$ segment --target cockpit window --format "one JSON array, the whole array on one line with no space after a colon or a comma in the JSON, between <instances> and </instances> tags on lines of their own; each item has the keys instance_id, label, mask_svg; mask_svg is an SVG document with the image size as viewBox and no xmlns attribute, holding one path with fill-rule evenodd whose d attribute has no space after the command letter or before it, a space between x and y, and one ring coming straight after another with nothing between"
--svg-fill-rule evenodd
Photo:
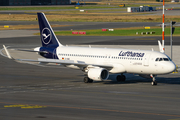
<instances>
[{"instance_id":1,"label":"cockpit window","mask_svg":"<svg viewBox=\"0 0 180 120\"><path fill-rule=\"evenodd\" d=\"M172 61L170 57L169 59L169 56L167 56L170 62L171 61Z\"/></svg>"},{"instance_id":2,"label":"cockpit window","mask_svg":"<svg viewBox=\"0 0 180 120\"><path fill-rule=\"evenodd\" d=\"M163 58L164 61L169 61L169 59L167 58Z\"/></svg>"},{"instance_id":3,"label":"cockpit window","mask_svg":"<svg viewBox=\"0 0 180 120\"><path fill-rule=\"evenodd\" d=\"M155 61L159 61L159 57L158 59L157 57Z\"/></svg>"},{"instance_id":4,"label":"cockpit window","mask_svg":"<svg viewBox=\"0 0 180 120\"><path fill-rule=\"evenodd\" d=\"M170 61L172 60L168 57L169 58L156 58L155 62L156 61Z\"/></svg>"},{"instance_id":5,"label":"cockpit window","mask_svg":"<svg viewBox=\"0 0 180 120\"><path fill-rule=\"evenodd\" d=\"M159 61L163 61L163 58L160 58Z\"/></svg>"}]
</instances>

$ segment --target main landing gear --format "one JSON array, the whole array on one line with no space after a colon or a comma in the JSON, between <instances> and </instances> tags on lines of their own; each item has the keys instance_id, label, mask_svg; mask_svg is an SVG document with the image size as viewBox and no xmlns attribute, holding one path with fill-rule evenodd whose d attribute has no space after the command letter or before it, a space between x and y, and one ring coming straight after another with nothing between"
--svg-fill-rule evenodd
<instances>
[{"instance_id":1,"label":"main landing gear","mask_svg":"<svg viewBox=\"0 0 180 120\"><path fill-rule=\"evenodd\" d=\"M93 80L87 77L84 77L84 83L92 83L93 81Z\"/></svg>"},{"instance_id":2,"label":"main landing gear","mask_svg":"<svg viewBox=\"0 0 180 120\"><path fill-rule=\"evenodd\" d=\"M150 74L152 75L150 75L152 79L152 83L151 81L152 86L157 85L157 81L155 79L155 75Z\"/></svg>"},{"instance_id":3,"label":"main landing gear","mask_svg":"<svg viewBox=\"0 0 180 120\"><path fill-rule=\"evenodd\" d=\"M117 75L116 79L118 82L123 81L127 80L126 79L126 76L122 74L121 75Z\"/></svg>"}]
</instances>

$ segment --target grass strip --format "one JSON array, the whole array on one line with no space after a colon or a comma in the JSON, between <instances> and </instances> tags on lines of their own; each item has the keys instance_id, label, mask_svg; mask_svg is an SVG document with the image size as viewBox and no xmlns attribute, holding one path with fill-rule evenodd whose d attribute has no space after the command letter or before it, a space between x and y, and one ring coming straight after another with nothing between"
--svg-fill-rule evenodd
<instances>
[{"instance_id":1,"label":"grass strip","mask_svg":"<svg viewBox=\"0 0 180 120\"><path fill-rule=\"evenodd\" d=\"M141 35L141 32L155 32L155 34L147 34L147 36L161 36L162 32L162 28L160 27L151 27L151 29L145 29L142 27L137 28L137 27L135 28L122 28L114 29L114 31L102 31L101 29L91 30L82 30L80 31L84 31L86 32L86 36L136 36L136 32L140 33L137 35ZM73 34L72 35L72 31L56 31L55 33L56 35L67 36L78 36ZM180 34L180 27L176 27L175 30L174 34L172 35L176 36L179 36ZM165 35L168 36L170 35L170 27L166 27L165 30ZM75 31L77 30L72 30Z\"/></svg>"},{"instance_id":2,"label":"grass strip","mask_svg":"<svg viewBox=\"0 0 180 120\"><path fill-rule=\"evenodd\" d=\"M160 22L162 21L162 17L157 15L147 15L149 16L143 15L145 13L133 13L135 14L129 13L111 13L113 14L107 13L84 13L74 14L72 13L70 14L51 15L47 14L46 16L49 21L62 21L83 22ZM0 21L36 21L37 19L37 15L19 14L0 14ZM168 16L167 14L165 21L166 22L174 21L179 22L180 22L180 16Z\"/></svg>"}]
</instances>

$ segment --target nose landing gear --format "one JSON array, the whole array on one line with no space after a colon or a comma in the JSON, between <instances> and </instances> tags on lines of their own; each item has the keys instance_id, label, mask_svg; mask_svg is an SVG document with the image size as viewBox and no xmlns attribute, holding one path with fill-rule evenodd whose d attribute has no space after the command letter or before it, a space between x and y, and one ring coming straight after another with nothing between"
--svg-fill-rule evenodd
<instances>
[{"instance_id":1,"label":"nose landing gear","mask_svg":"<svg viewBox=\"0 0 180 120\"><path fill-rule=\"evenodd\" d=\"M151 81L152 86L157 85L157 81L155 79L155 75L150 74L152 75L150 75L152 79L152 83Z\"/></svg>"}]
</instances>

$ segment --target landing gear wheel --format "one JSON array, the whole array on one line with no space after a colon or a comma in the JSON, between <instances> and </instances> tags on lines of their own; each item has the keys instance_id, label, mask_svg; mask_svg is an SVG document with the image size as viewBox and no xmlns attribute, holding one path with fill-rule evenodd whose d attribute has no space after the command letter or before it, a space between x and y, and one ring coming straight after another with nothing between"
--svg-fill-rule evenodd
<instances>
[{"instance_id":1,"label":"landing gear wheel","mask_svg":"<svg viewBox=\"0 0 180 120\"><path fill-rule=\"evenodd\" d=\"M84 83L88 83L89 82L89 78L88 77L84 77Z\"/></svg>"},{"instance_id":2,"label":"landing gear wheel","mask_svg":"<svg viewBox=\"0 0 180 120\"><path fill-rule=\"evenodd\" d=\"M93 80L89 79L89 83L93 83Z\"/></svg>"},{"instance_id":3,"label":"landing gear wheel","mask_svg":"<svg viewBox=\"0 0 180 120\"><path fill-rule=\"evenodd\" d=\"M119 83L121 80L121 75L117 75L116 79Z\"/></svg>"},{"instance_id":4,"label":"landing gear wheel","mask_svg":"<svg viewBox=\"0 0 180 120\"><path fill-rule=\"evenodd\" d=\"M157 85L157 83L155 79L155 75L151 75L153 74L150 75L152 79L152 84L151 82L152 86Z\"/></svg>"},{"instance_id":5,"label":"landing gear wheel","mask_svg":"<svg viewBox=\"0 0 180 120\"><path fill-rule=\"evenodd\" d=\"M123 81L127 80L126 79L125 75L117 75L116 79L118 82Z\"/></svg>"},{"instance_id":6,"label":"landing gear wheel","mask_svg":"<svg viewBox=\"0 0 180 120\"><path fill-rule=\"evenodd\" d=\"M88 78L88 77L84 77L84 83L92 83L94 81Z\"/></svg>"},{"instance_id":7,"label":"landing gear wheel","mask_svg":"<svg viewBox=\"0 0 180 120\"><path fill-rule=\"evenodd\" d=\"M125 81L126 80L126 76L124 75L122 75L122 81Z\"/></svg>"},{"instance_id":8,"label":"landing gear wheel","mask_svg":"<svg viewBox=\"0 0 180 120\"><path fill-rule=\"evenodd\" d=\"M153 86L158 84L157 83L156 81L152 81L152 84Z\"/></svg>"}]
</instances>

